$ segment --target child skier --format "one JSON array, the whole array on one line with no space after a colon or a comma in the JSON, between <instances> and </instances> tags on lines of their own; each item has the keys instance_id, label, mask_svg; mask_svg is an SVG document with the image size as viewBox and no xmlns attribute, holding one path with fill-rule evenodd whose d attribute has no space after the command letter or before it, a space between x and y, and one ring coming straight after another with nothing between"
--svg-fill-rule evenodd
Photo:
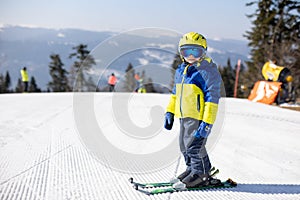
<instances>
[{"instance_id":1,"label":"child skier","mask_svg":"<svg viewBox=\"0 0 300 200\"><path fill-rule=\"evenodd\" d=\"M191 32L186 34L180 39L178 49L183 62L179 65L174 78L175 82L165 116L165 128L171 131L173 124L174 116L180 118L180 134L179 138L180 148L187 166L186 171L176 177L185 184L187 188L198 187L204 185L212 184L209 172L211 165L205 146L207 138L210 133L217 114L219 100L222 80L216 65L211 58L206 56L207 46L205 37L198 33Z\"/></svg>"}]
</instances>

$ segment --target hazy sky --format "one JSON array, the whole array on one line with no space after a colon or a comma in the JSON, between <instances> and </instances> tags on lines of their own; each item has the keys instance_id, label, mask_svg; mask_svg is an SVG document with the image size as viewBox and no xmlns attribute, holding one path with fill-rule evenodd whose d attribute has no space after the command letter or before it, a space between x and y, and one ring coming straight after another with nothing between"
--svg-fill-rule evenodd
<instances>
[{"instance_id":1,"label":"hazy sky","mask_svg":"<svg viewBox=\"0 0 300 200\"><path fill-rule=\"evenodd\" d=\"M183 33L193 31L201 33L208 38L221 38L240 39L247 40L242 36L251 26L250 21L245 14L252 14L256 8L255 6L247 7L244 5L252 0L190 0L186 1L182 0L108 0L14 0L0 0L0 24L22 25L42 27L55 28L77 28L89 30L95 30L128 31L136 28L151 27L156 27L170 29Z\"/></svg>"}]
</instances>

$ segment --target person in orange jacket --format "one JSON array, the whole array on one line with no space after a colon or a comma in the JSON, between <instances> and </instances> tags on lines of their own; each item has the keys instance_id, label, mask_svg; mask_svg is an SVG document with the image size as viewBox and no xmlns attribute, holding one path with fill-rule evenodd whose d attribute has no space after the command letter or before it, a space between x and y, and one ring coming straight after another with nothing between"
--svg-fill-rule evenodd
<instances>
[{"instance_id":1,"label":"person in orange jacket","mask_svg":"<svg viewBox=\"0 0 300 200\"><path fill-rule=\"evenodd\" d=\"M115 89L115 85L117 81L116 75L115 77L114 73L112 73L108 80L109 90L110 92L114 92L115 91L114 87Z\"/></svg>"}]
</instances>

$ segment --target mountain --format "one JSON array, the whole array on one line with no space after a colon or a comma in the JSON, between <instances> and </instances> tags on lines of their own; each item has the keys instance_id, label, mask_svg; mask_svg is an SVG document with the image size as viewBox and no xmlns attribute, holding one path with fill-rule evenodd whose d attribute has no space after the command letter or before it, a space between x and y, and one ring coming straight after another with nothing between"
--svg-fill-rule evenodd
<instances>
[{"instance_id":1,"label":"mountain","mask_svg":"<svg viewBox=\"0 0 300 200\"><path fill-rule=\"evenodd\" d=\"M73 47L80 44L87 44L89 49L95 57L98 66L95 67L94 71L103 71L108 66L100 66L102 62L109 66L110 70L106 70L101 79L98 74L93 79L101 84L105 84L105 80L111 71L117 71L116 73L121 75L125 70L130 61L134 67L138 66L141 68L135 70L138 71L149 69L146 65L154 64L159 65L170 66L176 53L179 36L173 33L166 34L166 30L155 30L154 36L148 31L139 30L120 33L106 31L100 32L75 29L60 29L30 28L18 26L9 26L8 25L0 27L0 73L5 73L5 71L9 71L13 81L13 87L15 87L17 80L20 76L19 71L23 66L27 66L29 73L36 78L38 85L45 90L50 79L48 66L50 61L49 55L53 53L59 54L65 66L69 71L71 65L74 61L68 58L70 53L74 52ZM225 39L221 40L216 40L208 39L208 53L218 65L226 65L228 57L231 59L232 63L236 63L238 59L247 60L249 52L246 41L232 40Z\"/></svg>"}]
</instances>

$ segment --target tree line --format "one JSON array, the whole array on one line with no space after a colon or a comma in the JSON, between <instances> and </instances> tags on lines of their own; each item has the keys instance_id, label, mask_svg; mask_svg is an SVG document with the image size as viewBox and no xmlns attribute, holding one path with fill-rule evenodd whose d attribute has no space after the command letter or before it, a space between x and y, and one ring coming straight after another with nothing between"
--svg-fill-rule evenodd
<instances>
[{"instance_id":1,"label":"tree line","mask_svg":"<svg viewBox=\"0 0 300 200\"><path fill-rule=\"evenodd\" d=\"M76 78L77 90L80 91L86 86L94 88L96 87L90 77L85 77L83 72L91 69L92 65L96 64L92 56L88 53L91 51L87 50L87 45L81 44L72 48L76 52L74 52L69 55L70 60L71 59L75 58L75 60L71 67L69 72L64 68L64 64L61 59L59 54L50 54L49 72L51 79L48 83L46 92L71 92ZM20 78L18 79L16 87L13 90L11 86L12 84L10 75L7 70L5 77L3 74L0 74L0 93L12 93L14 92L19 93L23 92L23 86L22 82ZM43 92L37 85L35 77L31 76L29 84L28 92Z\"/></svg>"},{"instance_id":2,"label":"tree line","mask_svg":"<svg viewBox=\"0 0 300 200\"><path fill-rule=\"evenodd\" d=\"M269 60L275 60L277 65L287 67L292 73L293 79L294 77L293 83L299 95L300 89L300 2L297 0L255 0L257 1L252 1L246 4L246 6L256 6L256 11L253 13L246 16L251 20L252 26L251 30L245 32L245 36L249 42L248 45L251 49L250 55L251 59L246 62L247 66L247 71L244 72L245 85L249 88L251 87L253 83L259 79L263 79L261 72L261 69L265 62Z\"/></svg>"},{"instance_id":3,"label":"tree line","mask_svg":"<svg viewBox=\"0 0 300 200\"><path fill-rule=\"evenodd\" d=\"M0 93L19 93L23 92L23 85L21 80L19 77L18 79L16 87L13 89L11 88L12 84L11 77L8 71L6 71L5 75L1 74L0 75ZM36 82L36 80L34 76L31 76L29 83L28 91L31 92L41 92L41 90L38 86Z\"/></svg>"}]
</instances>

